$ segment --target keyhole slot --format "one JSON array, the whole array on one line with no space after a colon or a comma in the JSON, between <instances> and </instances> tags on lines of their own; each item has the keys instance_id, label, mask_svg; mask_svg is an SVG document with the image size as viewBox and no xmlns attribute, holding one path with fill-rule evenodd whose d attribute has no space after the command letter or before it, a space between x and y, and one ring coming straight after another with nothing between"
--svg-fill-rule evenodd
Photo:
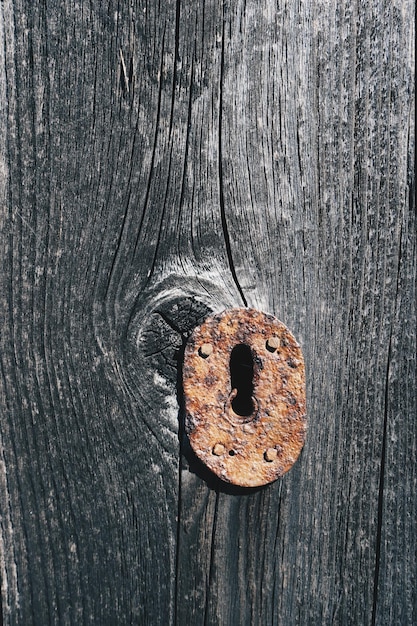
<instances>
[{"instance_id":1,"label":"keyhole slot","mask_svg":"<svg viewBox=\"0 0 417 626\"><path fill-rule=\"evenodd\" d=\"M237 393L231 402L232 409L238 416L245 417L252 415L254 411L253 392L254 391L253 378L254 365L252 353L250 347L245 344L238 344L233 348L230 358L230 370L232 390L236 389Z\"/></svg>"}]
</instances>

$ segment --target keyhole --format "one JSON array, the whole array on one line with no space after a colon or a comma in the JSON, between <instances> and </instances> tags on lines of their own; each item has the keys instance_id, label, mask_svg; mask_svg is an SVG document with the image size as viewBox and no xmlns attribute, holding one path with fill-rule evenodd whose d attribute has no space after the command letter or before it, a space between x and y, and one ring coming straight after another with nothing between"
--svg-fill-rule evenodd
<instances>
[{"instance_id":1,"label":"keyhole","mask_svg":"<svg viewBox=\"0 0 417 626\"><path fill-rule=\"evenodd\" d=\"M238 344L232 350L230 358L230 369L232 390L237 389L237 394L233 399L231 403L233 411L240 416L250 416L254 411L254 403L252 398L254 389L253 380L253 359L251 351L248 345L242 344Z\"/></svg>"}]
</instances>

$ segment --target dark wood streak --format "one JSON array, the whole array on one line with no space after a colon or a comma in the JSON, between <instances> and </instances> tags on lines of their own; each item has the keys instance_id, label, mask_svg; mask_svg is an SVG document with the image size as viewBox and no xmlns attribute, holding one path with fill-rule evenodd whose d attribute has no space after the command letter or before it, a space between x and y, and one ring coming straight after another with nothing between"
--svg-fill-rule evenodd
<instances>
[{"instance_id":1,"label":"dark wood streak","mask_svg":"<svg viewBox=\"0 0 417 626\"><path fill-rule=\"evenodd\" d=\"M329 624L417 624L415 521L417 517L416 425L416 227L414 201L413 68L414 6L411 0L360 2L189 1L133 2L1 0L0 7L0 247L3 261L0 274L0 567L2 618L4 625L77 624L263 624ZM246 304L281 318L301 343L306 363L309 429L304 450L291 472L265 489L246 491L219 483L193 456L184 434L180 367L184 342L194 327L212 312Z\"/></svg>"}]
</instances>

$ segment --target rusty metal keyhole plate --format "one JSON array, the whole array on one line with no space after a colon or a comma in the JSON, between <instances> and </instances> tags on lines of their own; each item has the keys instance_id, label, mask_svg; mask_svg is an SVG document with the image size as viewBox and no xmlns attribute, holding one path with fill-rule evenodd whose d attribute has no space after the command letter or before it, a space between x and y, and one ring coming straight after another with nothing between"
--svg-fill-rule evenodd
<instances>
[{"instance_id":1,"label":"rusty metal keyhole plate","mask_svg":"<svg viewBox=\"0 0 417 626\"><path fill-rule=\"evenodd\" d=\"M185 399L185 429L195 454L220 478L233 484L248 487L256 487L272 482L289 470L296 460L304 444L306 428L305 381L304 361L300 347L287 327L273 316L251 309L231 309L209 318L193 331L186 345L183 370L183 384ZM231 384L230 360L233 349L241 345L249 347L252 358L250 391L253 409L249 415L238 415L233 409L233 401L237 393Z\"/></svg>"}]
</instances>

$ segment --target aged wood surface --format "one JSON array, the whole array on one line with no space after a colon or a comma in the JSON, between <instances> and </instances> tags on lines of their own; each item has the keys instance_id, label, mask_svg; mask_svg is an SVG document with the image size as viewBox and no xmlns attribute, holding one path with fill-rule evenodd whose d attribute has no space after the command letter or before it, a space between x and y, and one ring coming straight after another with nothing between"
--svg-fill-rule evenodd
<instances>
[{"instance_id":1,"label":"aged wood surface","mask_svg":"<svg viewBox=\"0 0 417 626\"><path fill-rule=\"evenodd\" d=\"M416 573L417 470L416 465L416 233L414 200L413 86L414 4L411 0L299 1L286 0L123 2L92 0L2 0L0 7L1 300L0 357L0 571L4 625L84 624L273 625L417 624ZM289 327L303 347L306 364L309 431L303 454L289 473L268 487L249 492L219 483L193 458L184 436L180 368L184 341L196 324L211 312L243 304L274 314Z\"/></svg>"}]
</instances>

